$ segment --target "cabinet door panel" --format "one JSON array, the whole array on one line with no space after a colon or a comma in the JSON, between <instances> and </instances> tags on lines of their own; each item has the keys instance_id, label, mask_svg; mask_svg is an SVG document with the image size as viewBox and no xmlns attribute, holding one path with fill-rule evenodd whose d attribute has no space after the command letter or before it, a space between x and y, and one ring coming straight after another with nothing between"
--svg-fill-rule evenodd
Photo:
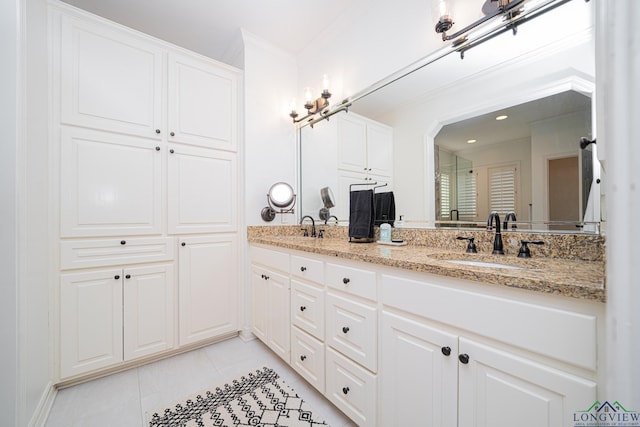
<instances>
[{"instance_id":1,"label":"cabinet door panel","mask_svg":"<svg viewBox=\"0 0 640 427\"><path fill-rule=\"evenodd\" d=\"M267 273L268 278L267 280L269 288L267 325L268 335L267 343L271 349L288 363L290 362L290 329L291 325L290 320L290 291L289 278L272 272Z\"/></svg>"},{"instance_id":2,"label":"cabinet door panel","mask_svg":"<svg viewBox=\"0 0 640 427\"><path fill-rule=\"evenodd\" d=\"M124 361L158 352L172 347L174 342L174 278L172 265L161 265L149 267L127 268L124 272L123 292L124 296Z\"/></svg>"},{"instance_id":3,"label":"cabinet door panel","mask_svg":"<svg viewBox=\"0 0 640 427\"><path fill-rule=\"evenodd\" d=\"M367 165L369 174L380 175L390 177L392 176L392 161L393 157L392 134L392 129L388 127L369 122L367 125Z\"/></svg>"},{"instance_id":4,"label":"cabinet door panel","mask_svg":"<svg viewBox=\"0 0 640 427\"><path fill-rule=\"evenodd\" d=\"M251 298L252 316L251 320L252 324L252 332L262 341L266 344L267 342L267 311L269 307L265 303L268 299L268 285L264 278L268 271L258 267L252 266L251 273Z\"/></svg>"},{"instance_id":5,"label":"cabinet door panel","mask_svg":"<svg viewBox=\"0 0 640 427\"><path fill-rule=\"evenodd\" d=\"M367 140L366 125L364 121L358 118L353 118L346 116L342 116L338 118L338 168L363 173L367 172L366 158L367 146Z\"/></svg>"},{"instance_id":6,"label":"cabinet door panel","mask_svg":"<svg viewBox=\"0 0 640 427\"><path fill-rule=\"evenodd\" d=\"M324 329L325 325L324 306L324 293L322 289L293 280L291 282L291 320L292 324L321 340L324 340Z\"/></svg>"},{"instance_id":7,"label":"cabinet door panel","mask_svg":"<svg viewBox=\"0 0 640 427\"><path fill-rule=\"evenodd\" d=\"M211 148L235 151L237 147L237 74L209 62L186 56L171 53L169 57L169 119L170 141L179 142Z\"/></svg>"},{"instance_id":8,"label":"cabinet door panel","mask_svg":"<svg viewBox=\"0 0 640 427\"><path fill-rule=\"evenodd\" d=\"M170 146L168 165L168 225L169 233L179 234L221 232L236 231L237 225L237 187L236 158L234 154L212 150L179 146Z\"/></svg>"},{"instance_id":9,"label":"cabinet door panel","mask_svg":"<svg viewBox=\"0 0 640 427\"><path fill-rule=\"evenodd\" d=\"M416 426L448 426L455 427L457 423L457 378L458 360L457 336L445 332L422 323L383 311L381 339L381 414L381 425ZM449 355L442 353L444 347L448 347Z\"/></svg>"},{"instance_id":10,"label":"cabinet door panel","mask_svg":"<svg viewBox=\"0 0 640 427\"><path fill-rule=\"evenodd\" d=\"M234 234L204 237L180 237L179 258L179 302L180 346L237 331L238 293L237 243Z\"/></svg>"},{"instance_id":11,"label":"cabinet door panel","mask_svg":"<svg viewBox=\"0 0 640 427\"><path fill-rule=\"evenodd\" d=\"M161 154L150 141L139 138L80 129L63 128L62 135L61 178L61 237L136 235L134 234L157 234L161 232L162 163Z\"/></svg>"},{"instance_id":12,"label":"cabinet door panel","mask_svg":"<svg viewBox=\"0 0 640 427\"><path fill-rule=\"evenodd\" d=\"M459 344L459 352L469 355L469 363L459 365L459 426L492 427L510 427L515 425L527 427L560 427L574 424L572 417L574 412L591 404L596 400L596 384L592 382L494 348L460 337Z\"/></svg>"},{"instance_id":13,"label":"cabinet door panel","mask_svg":"<svg viewBox=\"0 0 640 427\"><path fill-rule=\"evenodd\" d=\"M323 343L315 339L292 325L291 330L291 365L296 371L319 391L324 394L325 388L325 347Z\"/></svg>"},{"instance_id":14,"label":"cabinet door panel","mask_svg":"<svg viewBox=\"0 0 640 427\"><path fill-rule=\"evenodd\" d=\"M66 274L61 277L60 301L61 355L61 377L64 378L112 365L122 361L122 269L112 269L88 273Z\"/></svg>"},{"instance_id":15,"label":"cabinet door panel","mask_svg":"<svg viewBox=\"0 0 640 427\"><path fill-rule=\"evenodd\" d=\"M155 129L161 129L162 81L162 52L158 47L128 33L104 26L95 22L86 22L63 16L62 23L60 91L61 105L61 121L65 123L147 137L160 138Z\"/></svg>"}]
</instances>

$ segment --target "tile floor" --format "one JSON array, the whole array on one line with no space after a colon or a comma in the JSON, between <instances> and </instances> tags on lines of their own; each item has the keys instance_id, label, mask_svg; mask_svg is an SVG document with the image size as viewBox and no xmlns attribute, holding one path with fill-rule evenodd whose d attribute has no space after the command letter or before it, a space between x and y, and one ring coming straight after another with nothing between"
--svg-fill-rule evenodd
<instances>
[{"instance_id":1,"label":"tile floor","mask_svg":"<svg viewBox=\"0 0 640 427\"><path fill-rule=\"evenodd\" d=\"M233 338L197 350L65 389L59 390L45 427L131 427L144 426L145 413L202 390L222 384L253 369L265 366L275 369L289 386L301 395L320 416L332 427L354 427L353 423L283 361L257 339L246 343L239 338Z\"/></svg>"}]
</instances>

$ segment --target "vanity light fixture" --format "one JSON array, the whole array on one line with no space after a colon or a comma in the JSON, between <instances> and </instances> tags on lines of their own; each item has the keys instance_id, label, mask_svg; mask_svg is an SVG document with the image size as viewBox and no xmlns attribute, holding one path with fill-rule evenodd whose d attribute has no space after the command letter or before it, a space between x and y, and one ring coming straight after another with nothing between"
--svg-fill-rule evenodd
<instances>
[{"instance_id":1,"label":"vanity light fixture","mask_svg":"<svg viewBox=\"0 0 640 427\"><path fill-rule=\"evenodd\" d=\"M498 16L503 16L505 21L513 19L522 12L522 6L525 0L485 0L482 9L485 16L452 34L446 34L455 24L451 11L453 0L433 0L433 4L434 16L438 16L435 26L436 33L442 34L442 41L455 40L454 45L463 44L467 39L465 34L482 24ZM512 31L516 31L515 25Z\"/></svg>"},{"instance_id":2,"label":"vanity light fixture","mask_svg":"<svg viewBox=\"0 0 640 427\"><path fill-rule=\"evenodd\" d=\"M295 109L295 101L292 102L291 111L289 115L293 120L293 124L298 123L314 115L319 113L321 114L327 110L329 106L329 102L328 100L332 95L329 90L329 79L326 73L323 77L323 89L320 96L314 100L313 89L309 87L304 88L305 103L304 107L307 111L307 115L299 119L297 118L299 115Z\"/></svg>"}]
</instances>

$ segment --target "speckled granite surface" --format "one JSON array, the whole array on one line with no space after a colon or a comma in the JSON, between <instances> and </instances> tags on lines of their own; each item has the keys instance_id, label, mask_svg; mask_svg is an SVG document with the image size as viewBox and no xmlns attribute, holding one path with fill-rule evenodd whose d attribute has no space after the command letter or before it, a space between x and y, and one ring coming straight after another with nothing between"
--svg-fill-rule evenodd
<instances>
[{"instance_id":1,"label":"speckled granite surface","mask_svg":"<svg viewBox=\"0 0 640 427\"><path fill-rule=\"evenodd\" d=\"M491 255L493 235L485 232L464 232L465 236L477 236L478 254L465 254L466 242L454 239L461 234L454 230L430 230L410 229L394 230L393 238L402 238L408 240L409 246L390 246L373 243L349 243L345 227L321 227L326 229L324 239L301 237L300 226L248 227L247 234L250 242L332 256L410 270L536 291L604 302L606 297L603 238L595 235L537 234L546 244L541 246L531 246L532 259L516 258L520 238L533 239L531 233L514 233L510 231L503 234L506 255ZM455 264L450 260L466 260L496 263L519 267L514 269L474 266Z\"/></svg>"}]
</instances>

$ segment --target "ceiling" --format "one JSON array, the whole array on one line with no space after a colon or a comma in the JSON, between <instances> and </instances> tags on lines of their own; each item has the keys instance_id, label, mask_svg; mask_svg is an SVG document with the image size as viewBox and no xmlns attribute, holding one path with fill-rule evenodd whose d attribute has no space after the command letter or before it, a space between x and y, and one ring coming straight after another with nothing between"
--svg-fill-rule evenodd
<instances>
[{"instance_id":1,"label":"ceiling","mask_svg":"<svg viewBox=\"0 0 640 427\"><path fill-rule=\"evenodd\" d=\"M574 91L568 91L482 115L444 126L436 137L436 144L452 152L474 148L481 146L531 137L530 124L554 117L559 117L577 112L591 111L591 98ZM507 119L499 121L495 120L498 115L508 115ZM468 139L476 139L477 143L467 144ZM576 150L578 145L576 140ZM585 125L589 128L590 124Z\"/></svg>"},{"instance_id":2,"label":"ceiling","mask_svg":"<svg viewBox=\"0 0 640 427\"><path fill-rule=\"evenodd\" d=\"M241 28L295 55L317 37L341 16L361 0L324 0L320 3L296 0L161 0L63 0L64 2L121 24L218 60L224 60L225 52L238 40Z\"/></svg>"}]
</instances>

